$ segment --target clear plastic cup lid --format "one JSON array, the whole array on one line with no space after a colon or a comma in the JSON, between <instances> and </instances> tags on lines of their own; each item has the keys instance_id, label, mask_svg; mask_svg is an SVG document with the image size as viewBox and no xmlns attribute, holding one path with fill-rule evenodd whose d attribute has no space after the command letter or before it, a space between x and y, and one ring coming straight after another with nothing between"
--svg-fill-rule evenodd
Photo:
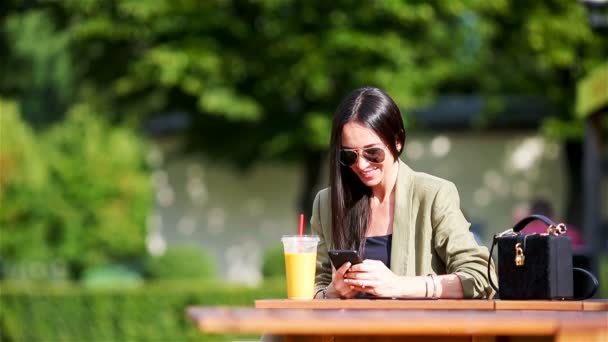
<instances>
[{"instance_id":1,"label":"clear plastic cup lid","mask_svg":"<svg viewBox=\"0 0 608 342\"><path fill-rule=\"evenodd\" d=\"M320 241L320 240L319 236L315 235L301 235L303 236L297 235L284 235L281 239L281 241L286 242L298 241L301 242L314 242L316 243Z\"/></svg>"}]
</instances>

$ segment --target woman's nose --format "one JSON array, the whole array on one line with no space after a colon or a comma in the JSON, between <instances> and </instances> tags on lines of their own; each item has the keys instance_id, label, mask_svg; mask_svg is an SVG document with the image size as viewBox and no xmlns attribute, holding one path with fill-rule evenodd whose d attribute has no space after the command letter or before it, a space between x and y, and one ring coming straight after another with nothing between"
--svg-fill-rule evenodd
<instances>
[{"instance_id":1,"label":"woman's nose","mask_svg":"<svg viewBox=\"0 0 608 342\"><path fill-rule=\"evenodd\" d=\"M358 152L358 157L356 163L356 167L361 170L363 170L369 166L369 163L366 158L365 158L359 153Z\"/></svg>"}]
</instances>

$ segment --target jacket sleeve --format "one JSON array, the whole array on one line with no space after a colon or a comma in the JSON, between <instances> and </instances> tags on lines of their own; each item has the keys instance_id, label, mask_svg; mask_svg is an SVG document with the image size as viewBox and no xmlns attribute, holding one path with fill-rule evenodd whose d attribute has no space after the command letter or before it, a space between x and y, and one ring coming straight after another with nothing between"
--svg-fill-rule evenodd
<instances>
[{"instance_id":1,"label":"jacket sleeve","mask_svg":"<svg viewBox=\"0 0 608 342\"><path fill-rule=\"evenodd\" d=\"M320 240L317 249L316 273L315 280L315 292L329 285L332 279L332 269L328 254L328 240L324 233L327 227L323 227L322 212L326 212L328 208L322 210L321 206L325 205L325 206L329 205L326 196L323 196L323 190L316 195L313 205L311 220L311 229L312 233L319 236ZM324 197L325 201L321 199Z\"/></svg>"},{"instance_id":2,"label":"jacket sleeve","mask_svg":"<svg viewBox=\"0 0 608 342\"><path fill-rule=\"evenodd\" d=\"M447 274L456 274L460 279L464 293L464 298L491 298L494 294L487 277L487 269L489 253L487 248L478 245L469 229L470 224L464 216L460 208L460 200L455 184L445 181L439 189L433 201L431 219L433 227L435 251L444 262ZM492 264L491 274L495 277L494 268Z\"/></svg>"}]
</instances>

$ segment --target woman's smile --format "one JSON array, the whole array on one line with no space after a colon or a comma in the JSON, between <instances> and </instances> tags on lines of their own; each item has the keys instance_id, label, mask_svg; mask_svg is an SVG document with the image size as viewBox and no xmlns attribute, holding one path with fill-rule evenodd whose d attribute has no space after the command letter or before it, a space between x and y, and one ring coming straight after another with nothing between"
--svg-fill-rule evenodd
<instances>
[{"instance_id":1,"label":"woman's smile","mask_svg":"<svg viewBox=\"0 0 608 342\"><path fill-rule=\"evenodd\" d=\"M371 180L378 176L380 172L379 168L373 166L364 170L359 170L358 173L359 175L362 180Z\"/></svg>"}]
</instances>

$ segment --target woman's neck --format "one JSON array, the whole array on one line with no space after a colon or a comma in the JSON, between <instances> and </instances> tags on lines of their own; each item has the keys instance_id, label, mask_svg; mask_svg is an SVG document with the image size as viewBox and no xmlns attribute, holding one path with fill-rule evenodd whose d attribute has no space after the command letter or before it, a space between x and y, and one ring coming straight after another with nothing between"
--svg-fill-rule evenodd
<instances>
[{"instance_id":1,"label":"woman's neck","mask_svg":"<svg viewBox=\"0 0 608 342\"><path fill-rule=\"evenodd\" d=\"M395 186L398 173L399 163L398 158L393 165L389 169L385 170L386 173L381 183L374 187L372 189L373 196L376 200L380 204L384 203L390 200L393 190Z\"/></svg>"}]
</instances>

